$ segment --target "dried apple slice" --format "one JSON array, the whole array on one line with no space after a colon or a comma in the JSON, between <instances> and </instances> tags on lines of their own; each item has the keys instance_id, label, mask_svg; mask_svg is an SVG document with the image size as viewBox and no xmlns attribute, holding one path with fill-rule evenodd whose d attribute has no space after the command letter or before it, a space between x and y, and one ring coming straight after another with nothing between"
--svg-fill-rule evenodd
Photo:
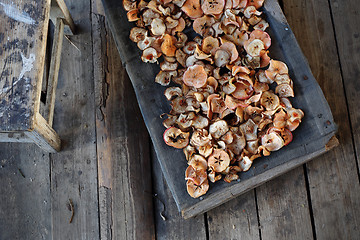
<instances>
[{"instance_id":1,"label":"dried apple slice","mask_svg":"<svg viewBox=\"0 0 360 240\"><path fill-rule=\"evenodd\" d=\"M209 133L216 139L218 139L226 133L229 129L227 122L224 120L220 120L211 124L209 128Z\"/></svg>"},{"instance_id":2,"label":"dried apple slice","mask_svg":"<svg viewBox=\"0 0 360 240\"><path fill-rule=\"evenodd\" d=\"M200 88L204 86L207 80L207 74L205 71L203 66L198 65L194 65L189 67L188 68L185 72L183 76L183 82L188 86L192 86L196 88Z\"/></svg>"},{"instance_id":3,"label":"dried apple slice","mask_svg":"<svg viewBox=\"0 0 360 240\"><path fill-rule=\"evenodd\" d=\"M233 142L227 146L229 150L231 150L234 154L239 155L243 149L244 149L246 145L246 141L245 137L241 132L241 135L237 134L233 134Z\"/></svg>"},{"instance_id":4,"label":"dried apple slice","mask_svg":"<svg viewBox=\"0 0 360 240\"><path fill-rule=\"evenodd\" d=\"M211 136L206 129L198 129L194 131L191 137L190 142L193 146L198 147L199 147L203 146L207 144L211 141L212 137Z\"/></svg>"},{"instance_id":5,"label":"dried apple slice","mask_svg":"<svg viewBox=\"0 0 360 240\"><path fill-rule=\"evenodd\" d=\"M210 53L212 49L215 49L219 47L219 41L218 39L211 36L207 36L206 39L205 37L202 43L202 47L201 45L203 51L208 54Z\"/></svg>"},{"instance_id":6,"label":"dried apple slice","mask_svg":"<svg viewBox=\"0 0 360 240\"><path fill-rule=\"evenodd\" d=\"M219 149L214 149L213 153L212 153L208 159L208 166L213 168L215 172L222 172L229 166L230 162L230 158L227 152L223 150Z\"/></svg>"},{"instance_id":7,"label":"dried apple slice","mask_svg":"<svg viewBox=\"0 0 360 240\"><path fill-rule=\"evenodd\" d=\"M248 156L244 156L244 158L243 156L239 162L239 167L240 167L243 172L244 170L244 172L249 170L252 164L252 162Z\"/></svg>"},{"instance_id":8,"label":"dried apple slice","mask_svg":"<svg viewBox=\"0 0 360 240\"><path fill-rule=\"evenodd\" d=\"M275 114L273 124L275 128L280 129L284 128L286 125L287 118L287 114L282 110L279 111L279 112Z\"/></svg>"},{"instance_id":9,"label":"dried apple slice","mask_svg":"<svg viewBox=\"0 0 360 240\"><path fill-rule=\"evenodd\" d=\"M240 106L245 107L246 107L246 103L245 105L244 101L240 100L235 98L230 95L226 95L225 100L225 104L227 108L234 110L238 107Z\"/></svg>"},{"instance_id":10,"label":"dried apple slice","mask_svg":"<svg viewBox=\"0 0 360 240\"><path fill-rule=\"evenodd\" d=\"M215 61L215 65L218 67L224 67L230 60L231 55L226 50L218 49L215 53L214 59Z\"/></svg>"},{"instance_id":11,"label":"dried apple slice","mask_svg":"<svg viewBox=\"0 0 360 240\"><path fill-rule=\"evenodd\" d=\"M213 31L212 26L215 22L214 18L209 16L208 16L205 15L200 18L196 18L193 23L193 29L194 31L202 36L206 36L210 35L212 31Z\"/></svg>"},{"instance_id":12,"label":"dried apple slice","mask_svg":"<svg viewBox=\"0 0 360 240\"><path fill-rule=\"evenodd\" d=\"M203 14L203 10L201 9L200 0L186 0L186 1L181 8L182 11L191 18L193 18L193 19L201 17Z\"/></svg>"},{"instance_id":13,"label":"dried apple slice","mask_svg":"<svg viewBox=\"0 0 360 240\"><path fill-rule=\"evenodd\" d=\"M166 144L175 148L181 149L187 146L189 142L189 137L190 133L181 131L181 130L175 127L170 127L164 132L163 137L164 140Z\"/></svg>"},{"instance_id":14,"label":"dried apple slice","mask_svg":"<svg viewBox=\"0 0 360 240\"><path fill-rule=\"evenodd\" d=\"M268 134L264 134L266 135L262 136L261 141L262 145L269 151L276 151L280 149L284 146L284 141L281 136L277 133L276 132L272 132Z\"/></svg>"},{"instance_id":15,"label":"dried apple slice","mask_svg":"<svg viewBox=\"0 0 360 240\"><path fill-rule=\"evenodd\" d=\"M177 87L170 87L165 90L164 94L167 99L168 100L170 101L174 99L179 96L182 96L182 92L181 88Z\"/></svg>"},{"instance_id":16,"label":"dried apple slice","mask_svg":"<svg viewBox=\"0 0 360 240\"><path fill-rule=\"evenodd\" d=\"M166 55L171 57L175 56L175 53L177 49L175 45L176 41L176 38L168 34L165 34L163 38L163 43L162 41L161 47L162 53Z\"/></svg>"},{"instance_id":17,"label":"dried apple slice","mask_svg":"<svg viewBox=\"0 0 360 240\"><path fill-rule=\"evenodd\" d=\"M272 133L270 132L275 132L277 133L283 138L284 142L284 146L288 145L292 140L293 139L293 135L292 135L291 131L285 128L281 129L281 130L275 127L272 127L268 129L267 134Z\"/></svg>"},{"instance_id":18,"label":"dried apple slice","mask_svg":"<svg viewBox=\"0 0 360 240\"><path fill-rule=\"evenodd\" d=\"M190 196L194 198L197 198L203 195L208 191L209 187L208 180L206 180L200 185L195 184L193 181L189 180L188 179L186 186L187 184L187 191Z\"/></svg>"},{"instance_id":19,"label":"dried apple slice","mask_svg":"<svg viewBox=\"0 0 360 240\"><path fill-rule=\"evenodd\" d=\"M224 8L225 4L225 0L204 0L202 4L201 3L201 8L204 13L204 14L209 15L214 15L221 14Z\"/></svg>"},{"instance_id":20,"label":"dried apple slice","mask_svg":"<svg viewBox=\"0 0 360 240\"><path fill-rule=\"evenodd\" d=\"M250 40L252 39L245 41L244 46L245 49L248 54L254 57L259 56L260 56L260 52L265 49L265 45L264 45L263 41L259 40L260 39L255 39L251 41Z\"/></svg>"},{"instance_id":21,"label":"dried apple slice","mask_svg":"<svg viewBox=\"0 0 360 240\"><path fill-rule=\"evenodd\" d=\"M208 165L206 160L203 156L196 154L194 154L190 159L188 162L188 164L192 166L195 170L207 170L207 165Z\"/></svg>"},{"instance_id":22,"label":"dried apple slice","mask_svg":"<svg viewBox=\"0 0 360 240\"><path fill-rule=\"evenodd\" d=\"M248 99L252 95L254 91L252 86L251 86L249 82L245 81L241 81L234 84L236 86L236 90L232 93L232 97L233 96L238 99L245 100L243 99Z\"/></svg>"},{"instance_id":23,"label":"dried apple slice","mask_svg":"<svg viewBox=\"0 0 360 240\"><path fill-rule=\"evenodd\" d=\"M241 130L244 134L247 141L257 140L257 125L252 119L248 119L244 124L240 125L240 128Z\"/></svg>"},{"instance_id":24,"label":"dried apple slice","mask_svg":"<svg viewBox=\"0 0 360 240\"><path fill-rule=\"evenodd\" d=\"M294 97L294 92L292 87L288 84L281 84L277 86L275 90L275 93L279 95L279 97Z\"/></svg>"},{"instance_id":25,"label":"dried apple slice","mask_svg":"<svg viewBox=\"0 0 360 240\"><path fill-rule=\"evenodd\" d=\"M158 53L154 48L150 47L144 50L141 58L143 62L148 63L146 62L153 63L157 62L158 54Z\"/></svg>"},{"instance_id":26,"label":"dried apple slice","mask_svg":"<svg viewBox=\"0 0 360 240\"><path fill-rule=\"evenodd\" d=\"M275 94L269 91L266 91L262 93L260 101L260 104L266 108L266 110L273 110L277 108L280 104L280 100L278 96Z\"/></svg>"},{"instance_id":27,"label":"dried apple slice","mask_svg":"<svg viewBox=\"0 0 360 240\"><path fill-rule=\"evenodd\" d=\"M189 165L185 172L185 180L189 180L194 182L197 186L198 185L202 184L206 179L207 181L207 176L206 169L196 169L191 165Z\"/></svg>"},{"instance_id":28,"label":"dried apple slice","mask_svg":"<svg viewBox=\"0 0 360 240\"><path fill-rule=\"evenodd\" d=\"M152 33L153 34L157 36L159 36L165 33L166 29L166 25L164 24L163 20L159 18L156 18L152 20L151 25L151 29L150 29Z\"/></svg>"},{"instance_id":29,"label":"dried apple slice","mask_svg":"<svg viewBox=\"0 0 360 240\"><path fill-rule=\"evenodd\" d=\"M144 40L147 35L147 30L143 28L135 27L131 29L130 34L129 36L132 41L136 43L140 41Z\"/></svg>"},{"instance_id":30,"label":"dried apple slice","mask_svg":"<svg viewBox=\"0 0 360 240\"><path fill-rule=\"evenodd\" d=\"M264 1L265 0L249 0L248 2L248 6L255 6L256 9L258 9L263 5Z\"/></svg>"},{"instance_id":31,"label":"dried apple slice","mask_svg":"<svg viewBox=\"0 0 360 240\"><path fill-rule=\"evenodd\" d=\"M272 60L271 59L269 68L266 71L265 69L265 73L268 79L274 80L277 74L288 74L288 69L285 63L276 60Z\"/></svg>"},{"instance_id":32,"label":"dried apple slice","mask_svg":"<svg viewBox=\"0 0 360 240\"><path fill-rule=\"evenodd\" d=\"M177 71L160 71L157 75L155 79L155 82L161 84L159 85L165 86L169 85L172 78L177 76Z\"/></svg>"},{"instance_id":33,"label":"dried apple slice","mask_svg":"<svg viewBox=\"0 0 360 240\"><path fill-rule=\"evenodd\" d=\"M209 124L209 120L207 118L200 115L199 115L194 119L193 120L193 124L191 125L197 129L201 129L206 128Z\"/></svg>"}]
</instances>

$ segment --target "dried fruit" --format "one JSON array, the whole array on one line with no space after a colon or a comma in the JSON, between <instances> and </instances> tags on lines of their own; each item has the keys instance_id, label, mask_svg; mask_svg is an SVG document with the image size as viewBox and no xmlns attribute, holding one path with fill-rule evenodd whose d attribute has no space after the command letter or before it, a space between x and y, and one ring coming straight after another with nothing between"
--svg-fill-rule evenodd
<instances>
[{"instance_id":1,"label":"dried fruit","mask_svg":"<svg viewBox=\"0 0 360 240\"><path fill-rule=\"evenodd\" d=\"M293 137L292 133L300 124L304 116L302 111L293 107L288 97L294 97L293 82L289 75L287 65L283 62L269 58L271 39L266 30L269 25L259 10L265 0L159 0L141 1L123 0L128 20L137 24L130 32L130 38L142 52L141 60L148 63L156 63L160 65L160 70L155 78L155 82L168 87L163 94L170 103L171 109L169 114L162 114L167 118L162 122L166 128L163 137L166 144L175 148L182 148L188 164L185 174L187 189L190 196L196 198L205 194L209 188L209 181L214 182L224 179L227 183L240 178L239 172L248 171L256 158L269 155L291 142ZM192 26L193 32L188 32Z\"/></svg>"}]
</instances>

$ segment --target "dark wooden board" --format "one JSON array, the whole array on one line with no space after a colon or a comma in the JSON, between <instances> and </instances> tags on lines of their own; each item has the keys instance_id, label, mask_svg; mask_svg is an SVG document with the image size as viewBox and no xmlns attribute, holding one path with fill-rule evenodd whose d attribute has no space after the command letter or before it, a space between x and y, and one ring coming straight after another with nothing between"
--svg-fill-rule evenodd
<instances>
[{"instance_id":1,"label":"dark wooden board","mask_svg":"<svg viewBox=\"0 0 360 240\"><path fill-rule=\"evenodd\" d=\"M200 240L207 239L206 233L207 227L205 223L207 220L203 214L197 216L189 219L183 219L178 211L178 209L167 184L167 182L161 172L160 165L155 152L153 145L151 147L152 162L154 206L154 214L156 226L156 240L181 239L189 239Z\"/></svg>"},{"instance_id":2,"label":"dark wooden board","mask_svg":"<svg viewBox=\"0 0 360 240\"><path fill-rule=\"evenodd\" d=\"M343 61L345 57L341 57L342 51L337 51L337 42L335 38L351 38L356 33L355 28L346 32L336 32L336 26L340 20L332 21L332 10L348 8L351 14L359 10L359 5L349 8L346 2L337 2L338 6L331 7L328 0L288 0L283 4L290 23L297 26L294 31L299 40L300 45L303 49L313 71L328 100L339 128L337 135L340 143L339 147L306 164L306 169L309 188L309 197L311 204L314 227L314 235L319 239L359 239L360 233L360 190L352 132L355 133L356 129L351 129L351 124L348 116L355 113L355 109L348 111L346 97L350 87L355 88L359 80L356 76L356 71L350 71L351 67L347 66L350 72L341 73L340 57ZM344 51L349 51L348 60L357 55L351 51L353 44L341 46ZM342 26L348 28L349 22L345 23L346 19L354 19L344 13ZM346 40L351 44L351 39ZM344 75L348 76L345 81Z\"/></svg>"},{"instance_id":3,"label":"dark wooden board","mask_svg":"<svg viewBox=\"0 0 360 240\"><path fill-rule=\"evenodd\" d=\"M313 76L290 28L276 0L269 0L265 2L264 10L271 27L269 32L273 40L273 45L270 50L272 57L286 62L289 67L290 74L294 82L296 97L293 101L293 106L302 108L305 113L304 121L295 132L294 140L290 145L268 157L256 161L248 172L240 174L241 182L228 183L222 182L211 185L209 192L201 199L193 199L187 195L183 176L186 165L182 152L169 147L163 142L162 135L164 130L159 117L163 112L168 112L170 107L163 95L164 88L154 83L154 77L159 70L159 66L142 63L140 59L140 53L135 44L130 41L127 34L133 25L127 22L121 2L113 0L103 0L105 10L123 63L127 70L135 90L144 119L153 142L165 177L179 209L184 217L187 218L206 211L219 205L238 195L247 191L297 166L326 151L324 146L334 134L336 127L329 107L318 84Z\"/></svg>"},{"instance_id":4,"label":"dark wooden board","mask_svg":"<svg viewBox=\"0 0 360 240\"><path fill-rule=\"evenodd\" d=\"M51 210L51 197L49 171L50 173L49 154L44 153L41 149L35 147L31 144L20 143L1 143L0 146L0 239L51 239L52 233Z\"/></svg>"},{"instance_id":5,"label":"dark wooden board","mask_svg":"<svg viewBox=\"0 0 360 240\"><path fill-rule=\"evenodd\" d=\"M62 140L62 150L58 153L50 155L51 167L52 223L52 239L99 239L98 185L97 176L96 138L95 113L95 102L93 72L91 10L91 1L65 1L73 17L78 30L77 34L64 39L56 98L54 126ZM69 223L72 213L69 203L69 199L73 201L74 212L73 223Z\"/></svg>"},{"instance_id":6,"label":"dark wooden board","mask_svg":"<svg viewBox=\"0 0 360 240\"><path fill-rule=\"evenodd\" d=\"M332 0L330 2L331 12L335 29L337 48L337 52L338 52L342 76L346 93L346 98L350 115L350 119L351 127L358 165L358 170L360 175L360 126L360 117L358 99L360 91L360 68L359 70L360 62L360 26L359 28L360 16L359 12L360 8L358 2L348 0L339 2Z\"/></svg>"},{"instance_id":7,"label":"dark wooden board","mask_svg":"<svg viewBox=\"0 0 360 240\"><path fill-rule=\"evenodd\" d=\"M33 128L33 121L34 115L38 109L40 102L41 81L43 76L45 53L50 5L50 0L42 1L30 0L32 1L1 1L0 8L0 113L0 131L19 131Z\"/></svg>"},{"instance_id":8,"label":"dark wooden board","mask_svg":"<svg viewBox=\"0 0 360 240\"><path fill-rule=\"evenodd\" d=\"M151 171L150 140L137 103L134 91L124 68L122 68L121 61L111 33L106 23L103 15L95 13L93 8L92 19L93 53L94 65L94 79L96 106L96 125L98 172L100 224L101 239L155 239L155 225L153 215L153 211Z\"/></svg>"}]
</instances>

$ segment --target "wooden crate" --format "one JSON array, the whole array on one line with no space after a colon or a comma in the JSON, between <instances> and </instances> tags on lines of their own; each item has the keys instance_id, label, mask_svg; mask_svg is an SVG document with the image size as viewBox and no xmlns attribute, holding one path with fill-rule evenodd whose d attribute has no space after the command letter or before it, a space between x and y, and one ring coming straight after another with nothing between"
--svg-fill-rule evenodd
<instances>
[{"instance_id":1,"label":"wooden crate","mask_svg":"<svg viewBox=\"0 0 360 240\"><path fill-rule=\"evenodd\" d=\"M179 210L184 218L192 217L209 210L257 186L298 166L327 151L337 144L337 140L334 136L337 128L327 102L316 80L313 76L306 60L276 0L266 0L263 10L270 25L269 33L273 41L270 50L270 57L286 62L289 68L289 73L294 82L295 97L292 101L294 107L303 109L305 116L301 125L294 133L293 142L279 151L273 153L268 157L264 157L256 160L249 171L240 173L240 182L226 183L222 181L211 184L208 193L199 199L193 199L186 193L186 183L184 179L184 172L187 166L182 150L176 150L166 145L161 137L165 129L159 116L170 111L170 104L162 94L166 88L154 83L154 78L160 69L158 65L142 63L140 59L141 52L129 38L129 33L134 24L127 22L126 14L122 7L122 3L116 0L103 0L105 11L117 45L123 63L133 84L144 119L155 148L162 170Z\"/></svg>"}]
</instances>

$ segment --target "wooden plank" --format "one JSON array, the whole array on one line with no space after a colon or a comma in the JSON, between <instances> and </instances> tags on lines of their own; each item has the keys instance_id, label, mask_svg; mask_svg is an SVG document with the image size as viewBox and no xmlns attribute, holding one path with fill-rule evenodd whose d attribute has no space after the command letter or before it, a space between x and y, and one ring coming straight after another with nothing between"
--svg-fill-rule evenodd
<instances>
[{"instance_id":1,"label":"wooden plank","mask_svg":"<svg viewBox=\"0 0 360 240\"><path fill-rule=\"evenodd\" d=\"M359 227L360 219L360 188L359 184L353 145L351 139L351 132L344 92L333 29L328 1L324 0L301 1L295 0L284 1L284 8L291 26L292 26L302 48L309 61L309 63L333 111L335 120L339 125L338 136L341 143L339 147L319 158L307 164L307 171L310 190L311 206L313 214L317 239L357 239L360 231Z\"/></svg>"},{"instance_id":2,"label":"wooden plank","mask_svg":"<svg viewBox=\"0 0 360 240\"><path fill-rule=\"evenodd\" d=\"M255 190L252 190L247 193L240 196L208 212L207 216L209 232L209 239L233 239L256 240L261 239L260 236L259 227L255 197Z\"/></svg>"},{"instance_id":3,"label":"wooden plank","mask_svg":"<svg viewBox=\"0 0 360 240\"><path fill-rule=\"evenodd\" d=\"M32 144L16 143L1 143L0 146L0 210L0 239L50 239L52 234L51 208L50 183L49 173L50 168L49 159L49 154L44 154L43 151Z\"/></svg>"},{"instance_id":4,"label":"wooden plank","mask_svg":"<svg viewBox=\"0 0 360 240\"><path fill-rule=\"evenodd\" d=\"M51 0L56 2L62 13L66 24L67 25L69 26L72 33L73 34L75 34L76 28L76 27L74 23L73 19L64 0ZM57 16L60 17L60 15Z\"/></svg>"},{"instance_id":5,"label":"wooden plank","mask_svg":"<svg viewBox=\"0 0 360 240\"><path fill-rule=\"evenodd\" d=\"M92 26L93 46L96 117L97 148L98 166L100 213L100 227L101 239L155 239L155 228L153 219L153 211L151 175L151 161L149 149L149 137L142 118L131 83L122 64L112 36L105 23L105 17L98 14L92 14Z\"/></svg>"},{"instance_id":6,"label":"wooden plank","mask_svg":"<svg viewBox=\"0 0 360 240\"><path fill-rule=\"evenodd\" d=\"M305 181L303 167L299 167L261 186L256 189L259 218L262 240L270 239L313 239L311 220L309 208Z\"/></svg>"},{"instance_id":7,"label":"wooden plank","mask_svg":"<svg viewBox=\"0 0 360 240\"><path fill-rule=\"evenodd\" d=\"M33 127L33 114L39 111L40 103L40 96L42 84L47 35L50 4L50 0L40 1L30 0L32 1L2 1L0 5L0 23L0 62L0 98L1 102L0 107L0 130L5 131L23 131Z\"/></svg>"},{"instance_id":8,"label":"wooden plank","mask_svg":"<svg viewBox=\"0 0 360 240\"><path fill-rule=\"evenodd\" d=\"M155 208L154 211L156 226L156 240L181 239L193 239L200 240L207 239L206 232L207 231L205 223L206 220L203 214L190 219L183 219L179 213L173 197L167 185L167 183L161 171L161 168L153 146L151 149L152 161L153 183L154 204Z\"/></svg>"},{"instance_id":9,"label":"wooden plank","mask_svg":"<svg viewBox=\"0 0 360 240\"><path fill-rule=\"evenodd\" d=\"M358 110L357 98L359 95L360 87L360 83L358 80L360 77L359 67L360 63L360 43L359 39L360 35L358 24L360 21L360 17L359 13L360 9L358 2L353 0L348 0L339 2L335 1L330 1L332 14L339 57L340 57L340 66L346 92L346 98L350 115L352 135L354 139L354 144L356 151L357 160L359 169L360 163L360 114Z\"/></svg>"},{"instance_id":10,"label":"wooden plank","mask_svg":"<svg viewBox=\"0 0 360 240\"><path fill-rule=\"evenodd\" d=\"M59 69L60 67L61 53L63 41L64 27L64 23L61 18L57 18L55 26L54 38L51 55L49 74L47 90L47 95L46 99L48 107L48 116L47 120L49 125L52 126L53 122L56 91L58 79Z\"/></svg>"},{"instance_id":11,"label":"wooden plank","mask_svg":"<svg viewBox=\"0 0 360 240\"><path fill-rule=\"evenodd\" d=\"M51 185L52 207L52 239L99 239L98 187L97 176L96 142L94 92L91 25L91 13L90 1L67 1L68 6L74 18L75 23L82 31L78 34L68 38L75 44L77 49L68 41L64 41L59 76L56 101L55 102L54 127L58 132L63 142L61 152L51 155ZM71 223L69 223L72 213L69 202L70 198L73 203L74 215Z\"/></svg>"},{"instance_id":12,"label":"wooden plank","mask_svg":"<svg viewBox=\"0 0 360 240\"><path fill-rule=\"evenodd\" d=\"M33 142L33 140L31 138L27 137L25 133L23 132L0 132L0 142Z\"/></svg>"},{"instance_id":13,"label":"wooden plank","mask_svg":"<svg viewBox=\"0 0 360 240\"><path fill-rule=\"evenodd\" d=\"M45 151L49 152L53 152L60 151L61 145L61 141L58 135L55 131L40 114L41 113L37 113L34 117L35 117L35 122L34 129L30 130L30 132L25 132L26 135L33 140L34 143L36 144Z\"/></svg>"},{"instance_id":14,"label":"wooden plank","mask_svg":"<svg viewBox=\"0 0 360 240\"><path fill-rule=\"evenodd\" d=\"M269 8L272 4L266 4L264 10L272 28L269 32L273 38L272 57L286 62L289 66L291 76L295 79L295 90L299 93L293 102L295 107L299 107L306 112L306 117L295 135L292 144L268 157L254 163L253 167L250 171L241 174L240 179L245 180L240 183L235 182L228 184L222 181L214 185L202 199L192 199L186 192L185 181L178 181L183 178L186 162L181 150L175 150L166 145L162 139L163 127L159 118L162 113L169 111L170 106L163 96L164 88L152 82L159 70L158 66L140 62L140 52L129 39L128 34L134 23L128 23L121 2L114 0L103 0L105 11L109 19L111 28L113 32L120 55L131 79L149 132L160 160L162 169L171 191L179 208L183 213L184 217L190 217L213 208L250 189L262 183L257 180L253 181L254 176L265 181L272 177L267 173L272 169L279 175L289 170L299 163L299 158L304 162L323 151L326 144L336 129L330 110L320 88L313 77L304 57L280 9ZM269 0L264 3L270 2L277 5L276 0ZM265 169L261 167L265 162L269 167ZM280 168L284 172L279 172ZM281 164L283 167L278 168Z\"/></svg>"}]
</instances>

